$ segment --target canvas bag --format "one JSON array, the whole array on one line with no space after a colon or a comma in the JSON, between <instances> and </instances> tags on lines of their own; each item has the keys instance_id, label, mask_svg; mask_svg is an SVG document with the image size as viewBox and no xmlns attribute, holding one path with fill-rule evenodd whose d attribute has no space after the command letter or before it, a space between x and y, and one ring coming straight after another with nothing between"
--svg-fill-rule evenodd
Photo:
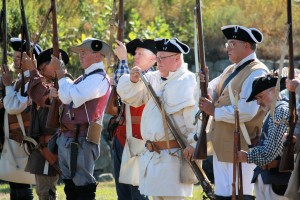
<instances>
[{"instance_id":1,"label":"canvas bag","mask_svg":"<svg viewBox=\"0 0 300 200\"><path fill-rule=\"evenodd\" d=\"M6 112L5 114L4 123L5 135L5 139L3 147L3 149L0 160L0 179L3 180L18 183L31 184L35 184L35 177L34 175L24 171L26 165L28 160L28 155L25 151L23 145L13 140L9 139L8 120L7 121L8 117ZM17 117L19 123L22 130L23 135L25 136L25 132L22 118L20 114L18 114Z\"/></svg>"},{"instance_id":2,"label":"canvas bag","mask_svg":"<svg viewBox=\"0 0 300 200\"><path fill-rule=\"evenodd\" d=\"M119 181L120 183L129 184L134 186L138 186L139 184L140 162L140 154L145 148L144 142L142 142L142 140L132 137L131 117L127 117L128 116L130 116L130 107L127 105L125 105L126 113L126 141L123 151L121 165L120 170Z\"/></svg>"}]
</instances>

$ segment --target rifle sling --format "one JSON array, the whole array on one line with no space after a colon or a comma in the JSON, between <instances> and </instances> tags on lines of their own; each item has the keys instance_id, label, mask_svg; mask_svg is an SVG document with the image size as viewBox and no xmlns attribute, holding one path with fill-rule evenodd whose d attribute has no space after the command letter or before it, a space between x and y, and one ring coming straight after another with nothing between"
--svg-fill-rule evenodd
<instances>
[{"instance_id":1,"label":"rifle sling","mask_svg":"<svg viewBox=\"0 0 300 200\"><path fill-rule=\"evenodd\" d=\"M220 94L222 94L223 91L230 81L243 69L249 64L254 61L254 59L250 59L252 60L249 60L244 63L240 66L232 73L230 75L224 82L221 88L221 90Z\"/></svg>"}]
</instances>

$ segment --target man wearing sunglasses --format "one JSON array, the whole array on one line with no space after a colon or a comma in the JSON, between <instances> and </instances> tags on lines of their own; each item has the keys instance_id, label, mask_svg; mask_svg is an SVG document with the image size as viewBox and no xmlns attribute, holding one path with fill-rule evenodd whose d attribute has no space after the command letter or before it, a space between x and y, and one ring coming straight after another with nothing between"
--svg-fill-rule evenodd
<instances>
[{"instance_id":1,"label":"man wearing sunglasses","mask_svg":"<svg viewBox=\"0 0 300 200\"><path fill-rule=\"evenodd\" d=\"M234 145L233 134L235 129L234 108L234 98L232 94L236 91L239 96L238 105L240 112L240 119L242 132L241 137L241 149L247 151L253 145L255 145L255 139L257 140L265 112L254 102L245 102L252 90L252 84L255 78L268 73L268 68L257 59L255 51L257 47L263 40L263 34L258 30L254 28L248 28L237 25L230 25L220 28L228 41L225 45L230 60L233 64L226 68L221 75L209 82L210 98L200 98L199 105L201 110L211 116L212 121L209 133L213 145L214 151L213 157L215 182L215 189L216 199L231 199L232 192L233 166L233 149ZM251 182L252 174L255 164L242 163L243 177L243 184L244 200L254 199L253 194L254 185Z\"/></svg>"}]
</instances>

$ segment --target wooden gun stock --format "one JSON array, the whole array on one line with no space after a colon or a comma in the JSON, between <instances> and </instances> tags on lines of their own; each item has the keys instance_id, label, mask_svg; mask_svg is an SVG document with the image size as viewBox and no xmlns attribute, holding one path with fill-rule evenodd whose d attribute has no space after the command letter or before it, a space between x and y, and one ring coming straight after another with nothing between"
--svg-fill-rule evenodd
<instances>
[{"instance_id":1,"label":"wooden gun stock","mask_svg":"<svg viewBox=\"0 0 300 200\"><path fill-rule=\"evenodd\" d=\"M116 90L116 86L112 85L111 87L112 87L111 93L109 97L107 106L106 107L105 113L113 116L117 116L118 114L119 107L118 106L118 95Z\"/></svg>"},{"instance_id":2,"label":"wooden gun stock","mask_svg":"<svg viewBox=\"0 0 300 200\"><path fill-rule=\"evenodd\" d=\"M207 98L208 96L207 91L208 83L207 76L205 70L206 64L205 60L204 41L203 31L202 22L201 1L200 0L196 0L196 12L197 16L198 32L198 41L199 53L198 57L200 58L200 65L201 71L198 73L203 73L205 78L205 81L200 81L200 86L201 96ZM207 136L206 129L209 117L206 113L202 112L202 119L201 130L200 135L197 141L196 148L193 155L193 159L206 159L207 157Z\"/></svg>"},{"instance_id":3,"label":"wooden gun stock","mask_svg":"<svg viewBox=\"0 0 300 200\"><path fill-rule=\"evenodd\" d=\"M294 146L292 142L293 135L297 120L296 109L296 99L295 92L289 92L289 115L290 113L289 120L289 131L287 139L284 143L284 148L283 153L279 167L279 171L284 172L292 171L294 168ZM287 0L287 23L289 26L288 40L289 48L289 73L288 78L290 79L294 79L294 72L295 74L294 67L294 60L293 45L293 41L292 20L292 4L291 0Z\"/></svg>"},{"instance_id":4,"label":"wooden gun stock","mask_svg":"<svg viewBox=\"0 0 300 200\"><path fill-rule=\"evenodd\" d=\"M207 114L203 113L202 114L202 118L201 131L199 136L197 142L193 156L193 159L201 159L203 160L207 158L207 136L206 129L209 117Z\"/></svg>"},{"instance_id":5,"label":"wooden gun stock","mask_svg":"<svg viewBox=\"0 0 300 200\"><path fill-rule=\"evenodd\" d=\"M233 173L232 192L232 200L236 200L236 181L237 169L238 171L238 198L239 200L243 200L243 190L242 171L242 167L241 162L238 161L238 151L242 150L241 149L240 136L240 122L239 118L238 99L238 95L236 91L234 91L235 99L235 126L234 137L233 156Z\"/></svg>"},{"instance_id":6,"label":"wooden gun stock","mask_svg":"<svg viewBox=\"0 0 300 200\"><path fill-rule=\"evenodd\" d=\"M60 123L59 122L59 109L60 103L58 98L56 97L55 96L52 100L50 109L49 110L47 118L46 127L49 128L59 128ZM57 25L56 6L56 2L55 0L51 0L52 21L53 27L53 55L58 58L59 58L59 53L58 34ZM58 81L56 75L55 76L54 86L58 91Z\"/></svg>"}]
</instances>

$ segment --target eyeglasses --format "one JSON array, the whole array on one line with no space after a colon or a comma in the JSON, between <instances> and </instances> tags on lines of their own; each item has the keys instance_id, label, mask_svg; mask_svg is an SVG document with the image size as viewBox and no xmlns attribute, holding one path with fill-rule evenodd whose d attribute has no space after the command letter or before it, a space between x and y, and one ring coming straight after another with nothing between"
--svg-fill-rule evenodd
<instances>
[{"instance_id":1,"label":"eyeglasses","mask_svg":"<svg viewBox=\"0 0 300 200\"><path fill-rule=\"evenodd\" d=\"M229 41L231 42L227 42L226 41L225 46L226 49L231 48L231 49L234 48L237 43L246 43L241 41L235 41L237 42Z\"/></svg>"},{"instance_id":2,"label":"eyeglasses","mask_svg":"<svg viewBox=\"0 0 300 200\"><path fill-rule=\"evenodd\" d=\"M177 54L173 54L168 56L160 57L162 56L157 56L156 59L160 61L164 60L164 59L178 55L180 53L175 53Z\"/></svg>"}]
</instances>

